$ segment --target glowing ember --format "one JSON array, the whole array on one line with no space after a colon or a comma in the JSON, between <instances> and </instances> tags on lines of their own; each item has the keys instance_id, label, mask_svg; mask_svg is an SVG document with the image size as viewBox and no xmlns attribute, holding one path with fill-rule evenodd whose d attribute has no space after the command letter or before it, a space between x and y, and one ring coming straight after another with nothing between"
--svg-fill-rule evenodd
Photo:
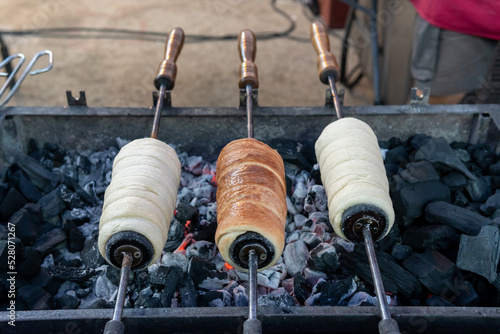
<instances>
[{"instance_id":1,"label":"glowing ember","mask_svg":"<svg viewBox=\"0 0 500 334\"><path fill-rule=\"evenodd\" d=\"M226 262L224 266L227 270L230 270L234 268L234 267L229 264Z\"/></svg>"}]
</instances>

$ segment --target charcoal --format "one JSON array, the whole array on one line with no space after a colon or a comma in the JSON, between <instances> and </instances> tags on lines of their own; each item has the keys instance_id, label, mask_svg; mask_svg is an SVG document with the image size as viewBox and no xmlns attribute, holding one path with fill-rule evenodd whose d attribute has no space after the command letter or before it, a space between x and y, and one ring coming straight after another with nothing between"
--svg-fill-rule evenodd
<instances>
[{"instance_id":1,"label":"charcoal","mask_svg":"<svg viewBox=\"0 0 500 334\"><path fill-rule=\"evenodd\" d=\"M317 284L321 279L325 280L329 277L326 273L318 271L312 270L311 268L307 267L306 267L303 272L304 272L304 276L308 285L313 286Z\"/></svg>"},{"instance_id":2,"label":"charcoal","mask_svg":"<svg viewBox=\"0 0 500 334\"><path fill-rule=\"evenodd\" d=\"M71 210L67 210L63 212L61 216L64 225L65 220L66 221L75 224L76 226L80 226L90 221L90 217L89 213L85 210L81 209L73 209Z\"/></svg>"},{"instance_id":3,"label":"charcoal","mask_svg":"<svg viewBox=\"0 0 500 334\"><path fill-rule=\"evenodd\" d=\"M453 199L452 204L453 204L460 207L465 207L468 205L469 201L465 194L462 192L458 191L453 193Z\"/></svg>"},{"instance_id":4,"label":"charcoal","mask_svg":"<svg viewBox=\"0 0 500 334\"><path fill-rule=\"evenodd\" d=\"M100 254L97 244L97 238L93 238L86 241L83 248L81 252L81 257L83 262L87 268L96 268L105 263L105 259Z\"/></svg>"},{"instance_id":5,"label":"charcoal","mask_svg":"<svg viewBox=\"0 0 500 334\"><path fill-rule=\"evenodd\" d=\"M450 286L457 272L456 266L449 260L438 252L433 250L429 250L421 254L414 253L407 258L403 263L403 267L405 268L419 279L422 284L431 292L439 295Z\"/></svg>"},{"instance_id":6,"label":"charcoal","mask_svg":"<svg viewBox=\"0 0 500 334\"><path fill-rule=\"evenodd\" d=\"M63 259L58 263L62 266L68 267L79 268L81 267L83 263L81 260L82 259L74 258L76 259L65 260L67 259Z\"/></svg>"},{"instance_id":7,"label":"charcoal","mask_svg":"<svg viewBox=\"0 0 500 334\"><path fill-rule=\"evenodd\" d=\"M41 205L44 219L51 220L55 218L66 208L66 204L62 197L62 193L67 189L65 185L59 185L58 187L41 198L38 202Z\"/></svg>"},{"instance_id":8,"label":"charcoal","mask_svg":"<svg viewBox=\"0 0 500 334\"><path fill-rule=\"evenodd\" d=\"M421 285L419 281L415 276L398 264L396 262L389 254L376 250L376 254L385 289L388 292L396 294L400 294L408 298L420 295L421 291ZM348 253L343 253L340 257L342 264L369 284L373 284L371 273L364 246L360 244L356 244L352 252Z\"/></svg>"},{"instance_id":9,"label":"charcoal","mask_svg":"<svg viewBox=\"0 0 500 334\"><path fill-rule=\"evenodd\" d=\"M16 250L16 267L18 274L23 276L26 278L32 277L40 271L42 260L39 253L35 249L31 247L25 247L21 250Z\"/></svg>"},{"instance_id":10,"label":"charcoal","mask_svg":"<svg viewBox=\"0 0 500 334\"><path fill-rule=\"evenodd\" d=\"M415 155L416 161L425 160L433 164L436 169L442 171L455 170L462 173L470 179L474 178L472 174L467 168L444 138L432 138L419 148Z\"/></svg>"},{"instance_id":11,"label":"charcoal","mask_svg":"<svg viewBox=\"0 0 500 334\"><path fill-rule=\"evenodd\" d=\"M150 277L147 271L143 271L138 273L135 275L135 282L139 289L143 289L147 287L150 287Z\"/></svg>"},{"instance_id":12,"label":"charcoal","mask_svg":"<svg viewBox=\"0 0 500 334\"><path fill-rule=\"evenodd\" d=\"M463 174L456 172L452 172L441 178L442 182L452 190L462 190L467 184L467 179Z\"/></svg>"},{"instance_id":13,"label":"charcoal","mask_svg":"<svg viewBox=\"0 0 500 334\"><path fill-rule=\"evenodd\" d=\"M305 268L307 264L307 260L309 256L309 251L305 242L301 240L295 242L287 245L283 253L283 257L287 272L292 276L296 274L297 272L301 272Z\"/></svg>"},{"instance_id":14,"label":"charcoal","mask_svg":"<svg viewBox=\"0 0 500 334\"><path fill-rule=\"evenodd\" d=\"M183 272L181 268L177 267L173 267L159 266L158 269L150 273L150 281L152 286L156 287L161 288L168 284L176 283L173 289L175 290L178 281ZM174 280L176 282L170 282Z\"/></svg>"},{"instance_id":15,"label":"charcoal","mask_svg":"<svg viewBox=\"0 0 500 334\"><path fill-rule=\"evenodd\" d=\"M143 304L141 305L145 308L159 308L163 306L161 301L159 298L155 297L150 297L152 298L146 298ZM169 306L164 306L167 307L171 307Z\"/></svg>"},{"instance_id":16,"label":"charcoal","mask_svg":"<svg viewBox=\"0 0 500 334\"><path fill-rule=\"evenodd\" d=\"M198 295L193 281L188 273L184 273L180 279L178 284L180 299L180 307L197 307L197 299ZM244 305L239 305L242 306Z\"/></svg>"},{"instance_id":17,"label":"charcoal","mask_svg":"<svg viewBox=\"0 0 500 334\"><path fill-rule=\"evenodd\" d=\"M389 179L390 178L397 174L399 170L399 166L397 164L389 163L385 163L384 166L386 171L386 175Z\"/></svg>"},{"instance_id":18,"label":"charcoal","mask_svg":"<svg viewBox=\"0 0 500 334\"><path fill-rule=\"evenodd\" d=\"M316 291L321 294L315 299L312 305L319 306L337 306L343 300L351 296L354 292L356 288L356 285L352 277L348 277L336 282L321 282L317 284Z\"/></svg>"},{"instance_id":19,"label":"charcoal","mask_svg":"<svg viewBox=\"0 0 500 334\"><path fill-rule=\"evenodd\" d=\"M32 245L38 237L39 230L39 226L43 219L40 205L32 203L27 203L23 208L18 211L11 217L10 222L16 226L16 236L22 240L24 244L28 245Z\"/></svg>"},{"instance_id":20,"label":"charcoal","mask_svg":"<svg viewBox=\"0 0 500 334\"><path fill-rule=\"evenodd\" d=\"M438 250L445 250L455 246L458 244L460 237L460 233L452 227L447 225L428 225L424 226L414 226L410 227L404 232L403 239L403 243L410 246L417 251L421 252L427 249Z\"/></svg>"},{"instance_id":21,"label":"charcoal","mask_svg":"<svg viewBox=\"0 0 500 334\"><path fill-rule=\"evenodd\" d=\"M104 299L100 298L98 299L86 307L88 309L103 309L108 307L108 303Z\"/></svg>"},{"instance_id":22,"label":"charcoal","mask_svg":"<svg viewBox=\"0 0 500 334\"><path fill-rule=\"evenodd\" d=\"M21 311L21 309L30 310L45 310L52 309L53 299L51 295L42 288L38 286L34 285L25 285L17 290L16 301L16 307L17 305Z\"/></svg>"},{"instance_id":23,"label":"charcoal","mask_svg":"<svg viewBox=\"0 0 500 334\"><path fill-rule=\"evenodd\" d=\"M181 253L166 253L162 256L161 260L161 264L168 267L172 266L176 266L181 268L184 270L182 271L187 271L188 267L189 261L185 255Z\"/></svg>"},{"instance_id":24,"label":"charcoal","mask_svg":"<svg viewBox=\"0 0 500 334\"><path fill-rule=\"evenodd\" d=\"M108 300L110 300L111 296L116 292L117 288L117 286L110 282L105 275L99 275L95 281L94 289L94 293L97 297L102 298ZM72 287L71 290L75 290L78 288L76 287ZM60 293L62 288L61 288L59 292Z\"/></svg>"},{"instance_id":25,"label":"charcoal","mask_svg":"<svg viewBox=\"0 0 500 334\"><path fill-rule=\"evenodd\" d=\"M407 145L408 145L416 150L420 149L422 147L426 144L428 143L431 138L431 137L425 134L418 134L412 137L407 141Z\"/></svg>"},{"instance_id":26,"label":"charcoal","mask_svg":"<svg viewBox=\"0 0 500 334\"><path fill-rule=\"evenodd\" d=\"M309 188L307 195L304 201L304 210L309 213L319 211L325 211L327 207L327 197L325 189L322 185L314 185Z\"/></svg>"},{"instance_id":27,"label":"charcoal","mask_svg":"<svg viewBox=\"0 0 500 334\"><path fill-rule=\"evenodd\" d=\"M299 272L297 272L293 277L293 287L294 295L298 302L303 305L305 301L308 297L308 290L304 276Z\"/></svg>"},{"instance_id":28,"label":"charcoal","mask_svg":"<svg viewBox=\"0 0 500 334\"><path fill-rule=\"evenodd\" d=\"M322 239L317 236L316 233L312 232L304 232L306 233L302 233L300 237L300 240L302 240L305 242L309 249L313 249L317 246L322 242Z\"/></svg>"},{"instance_id":29,"label":"charcoal","mask_svg":"<svg viewBox=\"0 0 500 334\"><path fill-rule=\"evenodd\" d=\"M267 294L258 297L258 306L271 306L283 308L283 307L296 306L296 303L290 295L286 291L284 288L281 287Z\"/></svg>"},{"instance_id":30,"label":"charcoal","mask_svg":"<svg viewBox=\"0 0 500 334\"><path fill-rule=\"evenodd\" d=\"M208 261L212 259L216 254L217 250L215 243L213 243L206 241L197 241L189 246L186 250L186 255L188 258L192 256L196 256L203 259Z\"/></svg>"},{"instance_id":31,"label":"charcoal","mask_svg":"<svg viewBox=\"0 0 500 334\"><path fill-rule=\"evenodd\" d=\"M8 189L8 185L6 184L1 184L0 182L0 203L2 202L5 197L6 194Z\"/></svg>"},{"instance_id":32,"label":"charcoal","mask_svg":"<svg viewBox=\"0 0 500 334\"><path fill-rule=\"evenodd\" d=\"M192 257L189 263L188 272L196 287L205 289L210 290L214 290L222 288L225 284L229 283L228 276L227 272L222 272L217 270L215 264L204 260L197 257Z\"/></svg>"},{"instance_id":33,"label":"charcoal","mask_svg":"<svg viewBox=\"0 0 500 334\"><path fill-rule=\"evenodd\" d=\"M404 185L403 188L393 194L394 206L399 213L404 216L410 218L417 218L421 216L426 204L435 201L440 201L451 202L451 193L448 187L447 187L439 181L428 181L417 183Z\"/></svg>"},{"instance_id":34,"label":"charcoal","mask_svg":"<svg viewBox=\"0 0 500 334\"><path fill-rule=\"evenodd\" d=\"M179 203L177 206L176 210L175 217L181 224L186 225L187 221L191 221L191 224L197 223L199 219L199 212L197 208L185 203Z\"/></svg>"},{"instance_id":35,"label":"charcoal","mask_svg":"<svg viewBox=\"0 0 500 334\"><path fill-rule=\"evenodd\" d=\"M78 228L74 227L76 228L71 229L68 234L67 245L69 253L70 252L77 252L82 250L84 246L85 240L85 238Z\"/></svg>"},{"instance_id":36,"label":"charcoal","mask_svg":"<svg viewBox=\"0 0 500 334\"><path fill-rule=\"evenodd\" d=\"M307 262L310 268L314 270L319 271L326 273L334 273L338 269L339 263L339 257L335 249L331 244L321 243L315 248L310 252L310 256Z\"/></svg>"},{"instance_id":37,"label":"charcoal","mask_svg":"<svg viewBox=\"0 0 500 334\"><path fill-rule=\"evenodd\" d=\"M8 241L5 239L0 239L0 270L3 270L7 268L8 260Z\"/></svg>"},{"instance_id":38,"label":"charcoal","mask_svg":"<svg viewBox=\"0 0 500 334\"><path fill-rule=\"evenodd\" d=\"M401 244L397 244L392 248L391 255L392 257L399 261L404 261L413 251L413 250L410 246Z\"/></svg>"},{"instance_id":39,"label":"charcoal","mask_svg":"<svg viewBox=\"0 0 500 334\"><path fill-rule=\"evenodd\" d=\"M56 309L75 309L79 306L80 302L81 301L77 298L73 296L67 294L63 295L64 296L54 298L54 304Z\"/></svg>"},{"instance_id":40,"label":"charcoal","mask_svg":"<svg viewBox=\"0 0 500 334\"><path fill-rule=\"evenodd\" d=\"M37 251L44 257L54 250L55 248L66 240L67 236L63 229L59 228L54 228L40 237L32 247Z\"/></svg>"},{"instance_id":41,"label":"charcoal","mask_svg":"<svg viewBox=\"0 0 500 334\"><path fill-rule=\"evenodd\" d=\"M489 174L493 175L500 176L500 160L495 163L491 165L490 164L489 170Z\"/></svg>"},{"instance_id":42,"label":"charcoal","mask_svg":"<svg viewBox=\"0 0 500 334\"><path fill-rule=\"evenodd\" d=\"M100 273L92 268L81 269L72 267L68 267L61 265L55 265L57 266L50 267L49 270L52 275L57 278L66 281L79 282L83 282L94 276Z\"/></svg>"},{"instance_id":43,"label":"charcoal","mask_svg":"<svg viewBox=\"0 0 500 334\"><path fill-rule=\"evenodd\" d=\"M462 279L463 278L458 278L455 283L454 290L451 295L450 301L452 301L455 305L462 306L479 306L479 297L471 283Z\"/></svg>"},{"instance_id":44,"label":"charcoal","mask_svg":"<svg viewBox=\"0 0 500 334\"><path fill-rule=\"evenodd\" d=\"M427 181L439 180L439 175L433 166L429 162L425 161L420 161L418 162L414 162L408 163L405 167L406 169L402 171L399 175L403 178L403 180L409 183L415 183Z\"/></svg>"},{"instance_id":45,"label":"charcoal","mask_svg":"<svg viewBox=\"0 0 500 334\"><path fill-rule=\"evenodd\" d=\"M377 302L377 297L374 297L363 291L359 291L352 296L347 306L374 306L378 305Z\"/></svg>"},{"instance_id":46,"label":"charcoal","mask_svg":"<svg viewBox=\"0 0 500 334\"><path fill-rule=\"evenodd\" d=\"M14 188L10 188L0 205L0 221L8 221L11 216L16 212L22 208L27 204L27 200Z\"/></svg>"},{"instance_id":47,"label":"charcoal","mask_svg":"<svg viewBox=\"0 0 500 334\"><path fill-rule=\"evenodd\" d=\"M475 212L441 201L438 201L428 204L425 210L425 218L427 222L438 224L445 224L451 226L464 233L470 235L477 235L482 227L491 224L491 220Z\"/></svg>"},{"instance_id":48,"label":"charcoal","mask_svg":"<svg viewBox=\"0 0 500 334\"><path fill-rule=\"evenodd\" d=\"M497 189L495 193L487 199L485 203L480 206L480 208L481 212L488 216L492 214L496 210L500 209L500 189Z\"/></svg>"},{"instance_id":49,"label":"charcoal","mask_svg":"<svg viewBox=\"0 0 500 334\"><path fill-rule=\"evenodd\" d=\"M98 203L94 196L91 195L80 186L77 180L68 176L65 176L64 183L69 189L74 191L83 201L90 205L94 205Z\"/></svg>"},{"instance_id":50,"label":"charcoal","mask_svg":"<svg viewBox=\"0 0 500 334\"><path fill-rule=\"evenodd\" d=\"M58 176L50 171L41 163L35 159L27 155L23 155L19 156L16 162L19 167L25 172L28 177L33 183L36 186L44 192L47 193L53 190L57 185L59 180Z\"/></svg>"},{"instance_id":51,"label":"charcoal","mask_svg":"<svg viewBox=\"0 0 500 334\"><path fill-rule=\"evenodd\" d=\"M248 306L249 303L249 299L246 292L244 287L240 285L234 288L233 288L232 292L235 306L244 307Z\"/></svg>"},{"instance_id":52,"label":"charcoal","mask_svg":"<svg viewBox=\"0 0 500 334\"><path fill-rule=\"evenodd\" d=\"M300 169L310 170L313 167L304 154L308 155L307 154L308 150L304 150L303 145L295 140L287 139L273 139L267 144L274 149L278 151L283 160L288 163L296 166ZM314 156L309 156L310 159L314 160Z\"/></svg>"},{"instance_id":53,"label":"charcoal","mask_svg":"<svg viewBox=\"0 0 500 334\"><path fill-rule=\"evenodd\" d=\"M172 252L176 250L180 245L182 242L184 238L184 226L180 222L175 219L171 223L168 236L164 249L165 252Z\"/></svg>"},{"instance_id":54,"label":"charcoal","mask_svg":"<svg viewBox=\"0 0 500 334\"><path fill-rule=\"evenodd\" d=\"M499 228L495 226L485 226L481 228L480 233L476 236L461 235L459 250L457 260L457 266L461 269L473 272L486 278L489 282L493 282L497 276L497 268L500 257L500 237Z\"/></svg>"},{"instance_id":55,"label":"charcoal","mask_svg":"<svg viewBox=\"0 0 500 334\"><path fill-rule=\"evenodd\" d=\"M83 208L84 204L81 198L77 193L70 190L64 185L61 188L61 198L66 204L66 205L70 210Z\"/></svg>"},{"instance_id":56,"label":"charcoal","mask_svg":"<svg viewBox=\"0 0 500 334\"><path fill-rule=\"evenodd\" d=\"M28 178L22 170L18 170L12 175L10 179L14 184L15 186L26 199L30 202L36 202L40 199L42 195L38 189Z\"/></svg>"},{"instance_id":57,"label":"charcoal","mask_svg":"<svg viewBox=\"0 0 500 334\"><path fill-rule=\"evenodd\" d=\"M432 295L425 301L425 305L428 306L441 307L445 306L449 307L453 307L455 306L454 304L439 296L433 295Z\"/></svg>"},{"instance_id":58,"label":"charcoal","mask_svg":"<svg viewBox=\"0 0 500 334\"><path fill-rule=\"evenodd\" d=\"M483 171L487 172L489 169L490 165L494 162L495 158L495 156L493 152L487 148L486 147L482 147L480 148L475 150L472 155L473 159L476 163Z\"/></svg>"},{"instance_id":59,"label":"charcoal","mask_svg":"<svg viewBox=\"0 0 500 334\"><path fill-rule=\"evenodd\" d=\"M491 196L491 180L482 175L473 175L472 180L466 187L467 192L473 202L482 202L486 201L489 196Z\"/></svg>"},{"instance_id":60,"label":"charcoal","mask_svg":"<svg viewBox=\"0 0 500 334\"><path fill-rule=\"evenodd\" d=\"M316 228L316 223L311 219L307 219L302 227L302 231L305 232L314 232Z\"/></svg>"},{"instance_id":61,"label":"charcoal","mask_svg":"<svg viewBox=\"0 0 500 334\"><path fill-rule=\"evenodd\" d=\"M393 164L401 166L405 166L409 159L409 155L408 154L403 146L397 146L387 151L385 158L385 163L388 164Z\"/></svg>"},{"instance_id":62,"label":"charcoal","mask_svg":"<svg viewBox=\"0 0 500 334\"><path fill-rule=\"evenodd\" d=\"M121 276L121 270L112 266L107 266L106 272L105 274L107 279L112 283L117 286L119 285ZM130 271L128 279L128 282L131 283L134 277L134 273Z\"/></svg>"},{"instance_id":63,"label":"charcoal","mask_svg":"<svg viewBox=\"0 0 500 334\"><path fill-rule=\"evenodd\" d=\"M218 290L216 291L209 291L199 297L198 302L198 306L205 307L224 307L231 306L232 298L230 293L224 290Z\"/></svg>"}]
</instances>

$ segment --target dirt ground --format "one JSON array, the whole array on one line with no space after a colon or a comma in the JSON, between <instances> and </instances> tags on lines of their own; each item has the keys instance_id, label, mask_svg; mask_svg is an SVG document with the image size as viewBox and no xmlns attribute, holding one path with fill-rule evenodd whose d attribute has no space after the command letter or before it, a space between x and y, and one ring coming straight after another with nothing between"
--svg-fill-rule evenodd
<instances>
[{"instance_id":1,"label":"dirt ground","mask_svg":"<svg viewBox=\"0 0 500 334\"><path fill-rule=\"evenodd\" d=\"M43 106L66 106L65 90L71 90L76 97L81 90L86 91L88 105L99 107L109 106L148 107L152 105L153 81L157 67L162 60L166 36L174 27L181 27L186 35L186 41L177 63L178 68L176 85L172 94L173 106L198 107L236 106L238 102L238 68L240 62L236 40L201 40L192 36L205 35L211 36L238 35L242 29L250 28L259 36L282 32L288 29L290 22L274 10L270 0L245 1L241 0L178 0L138 2L130 0L119 1L103 0L75 1L61 0L20 0L16 1L0 0L3 9L0 13L0 29L4 31L78 27L83 28L127 29L138 32L134 34L112 34L100 32L79 32L54 35L3 35L10 54L25 53L26 63L39 51L49 49L54 53L54 67L50 72L27 78L8 105ZM263 106L315 106L324 104L325 87L318 79L316 68L316 55L309 40L310 18L300 1L278 0L275 5L292 19L296 27L289 37L258 40L256 61L260 78L259 104ZM346 92L345 105L372 104L372 93L366 80L352 92ZM340 58L340 38L344 30L335 30L336 37L331 37L332 52ZM36 66L43 67L48 61L44 57ZM146 32L158 32L166 35L152 36ZM122 39L125 35L134 39Z\"/></svg>"}]
</instances>

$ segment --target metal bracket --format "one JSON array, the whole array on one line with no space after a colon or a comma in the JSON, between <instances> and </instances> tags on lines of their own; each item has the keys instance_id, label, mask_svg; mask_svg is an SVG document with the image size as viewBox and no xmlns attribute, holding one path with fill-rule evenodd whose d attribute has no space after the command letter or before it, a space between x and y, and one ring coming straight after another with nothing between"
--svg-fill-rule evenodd
<instances>
[{"instance_id":1,"label":"metal bracket","mask_svg":"<svg viewBox=\"0 0 500 334\"><path fill-rule=\"evenodd\" d=\"M171 90L166 90L165 92L163 104L163 108L167 107L168 108L172 107ZM158 100L158 91L153 91L152 95L153 97L153 107L156 107Z\"/></svg>"},{"instance_id":2,"label":"metal bracket","mask_svg":"<svg viewBox=\"0 0 500 334\"><path fill-rule=\"evenodd\" d=\"M329 89L326 89L325 102L325 107L329 107L334 108L333 96L332 95L331 89L327 88ZM344 99L345 91L343 88L338 90L338 96L339 102L341 106L344 106Z\"/></svg>"},{"instance_id":3,"label":"metal bracket","mask_svg":"<svg viewBox=\"0 0 500 334\"><path fill-rule=\"evenodd\" d=\"M246 108L246 90L244 89L240 89L239 102L239 107L242 108ZM258 107L258 89L252 89L252 103L253 107Z\"/></svg>"},{"instance_id":4,"label":"metal bracket","mask_svg":"<svg viewBox=\"0 0 500 334\"><path fill-rule=\"evenodd\" d=\"M428 107L429 105L430 88L426 87L422 90L419 89L415 87L412 87L411 90L410 99L410 103L408 103L412 106L419 107Z\"/></svg>"},{"instance_id":5,"label":"metal bracket","mask_svg":"<svg viewBox=\"0 0 500 334\"><path fill-rule=\"evenodd\" d=\"M66 91L67 102L68 106L78 106L87 107L87 105L85 91L80 91L79 94L79 98L77 98L73 97L72 92L69 90Z\"/></svg>"}]
</instances>

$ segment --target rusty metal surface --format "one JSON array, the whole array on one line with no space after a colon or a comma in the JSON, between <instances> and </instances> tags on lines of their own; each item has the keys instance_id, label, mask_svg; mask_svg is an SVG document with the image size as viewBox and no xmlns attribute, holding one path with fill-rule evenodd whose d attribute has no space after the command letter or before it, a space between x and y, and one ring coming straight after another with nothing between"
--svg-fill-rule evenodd
<instances>
[{"instance_id":1,"label":"rusty metal surface","mask_svg":"<svg viewBox=\"0 0 500 334\"><path fill-rule=\"evenodd\" d=\"M258 318L262 321L263 333L378 333L377 324L379 320L378 308L374 307L298 307L282 308L260 307ZM222 308L124 309L123 321L126 326L126 333L241 333L243 324L249 309L241 307ZM500 332L500 310L493 308L463 307L393 307L390 312L398 323L402 333L479 333L483 334ZM106 321L112 317L112 309L100 310L65 310L19 311L16 315L15 332L20 333L28 332L49 333L101 333ZM0 312L0 331L7 334L10 327L7 323L8 312Z\"/></svg>"}]
</instances>

